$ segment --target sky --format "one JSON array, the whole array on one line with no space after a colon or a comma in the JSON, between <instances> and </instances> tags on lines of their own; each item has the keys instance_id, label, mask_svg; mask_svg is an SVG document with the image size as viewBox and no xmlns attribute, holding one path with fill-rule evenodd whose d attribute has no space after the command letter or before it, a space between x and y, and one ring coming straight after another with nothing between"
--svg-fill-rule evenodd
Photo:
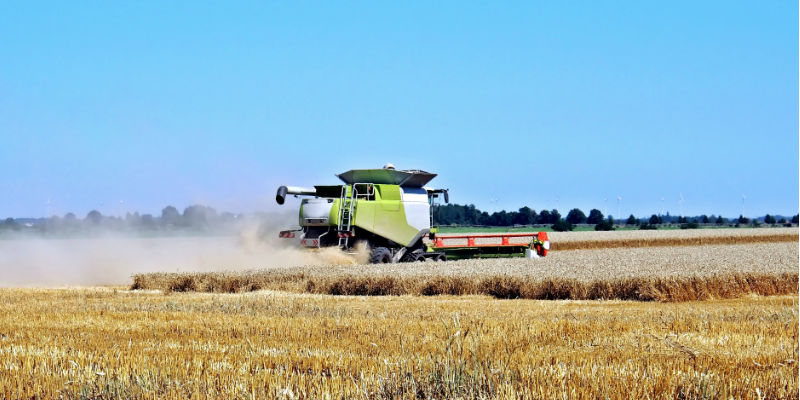
<instances>
[{"instance_id":1,"label":"sky","mask_svg":"<svg viewBox=\"0 0 800 400\"><path fill-rule=\"evenodd\" d=\"M534 209L599 209L606 214L647 216L654 213L735 215L798 214L798 3L790 1L554 2L235 2L68 2L8 1L0 6L0 217L40 217L74 212L81 217L94 208L109 216L135 211L158 214L166 204L181 208L198 203L233 212L256 212L298 207L293 199L279 209L273 198L278 185L336 184L335 174L356 168L376 168L390 161L399 169L421 169L440 174L430 185L450 189L450 201L491 211L529 206Z\"/></svg>"}]
</instances>

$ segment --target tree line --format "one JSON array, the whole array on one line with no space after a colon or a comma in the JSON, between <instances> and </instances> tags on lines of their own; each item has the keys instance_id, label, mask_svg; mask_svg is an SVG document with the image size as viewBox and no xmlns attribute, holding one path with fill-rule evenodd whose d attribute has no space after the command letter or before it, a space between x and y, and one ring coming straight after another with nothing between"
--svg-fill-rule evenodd
<instances>
[{"instance_id":1,"label":"tree line","mask_svg":"<svg viewBox=\"0 0 800 400\"><path fill-rule=\"evenodd\" d=\"M128 213L123 217L107 216L96 210L89 211L82 219L71 211L63 216L52 216L48 218L7 218L0 223L0 232L32 232L46 234L67 234L107 230L114 231L219 231L232 226L242 219L245 215L226 212L218 213L214 208L202 205L194 205L184 208L183 213L173 206L168 206L162 209L160 215Z\"/></svg>"},{"instance_id":2,"label":"tree line","mask_svg":"<svg viewBox=\"0 0 800 400\"><path fill-rule=\"evenodd\" d=\"M498 226L512 226L549 225L555 230L572 230L577 225L585 224L594 225L596 230L611 230L617 225L637 226L641 229L655 229L659 226L667 224L676 224L685 229L697 228L707 224L736 226L765 224L770 225L787 225L798 224L798 214L789 220L784 217L777 218L769 214L763 217L751 219L741 216L731 219L716 215L702 215L693 217L652 214L649 218L638 218L631 214L627 219L620 221L615 220L612 216L606 216L598 209L591 209L588 215L578 208L571 209L564 219L557 209L536 211L526 206L516 211L499 211L490 213L480 210L473 205L448 204L437 206L436 221L439 225Z\"/></svg>"},{"instance_id":3,"label":"tree line","mask_svg":"<svg viewBox=\"0 0 800 400\"><path fill-rule=\"evenodd\" d=\"M649 218L638 218L633 215L624 220L616 220L611 216L606 216L598 209L591 209L588 214L577 208L571 209L564 218L557 209L537 211L526 206L514 211L498 211L491 213L479 209L474 205L447 204L436 206L434 211L436 225L508 227L517 226L548 226L557 231L573 230L576 225L594 225L595 230L612 230L621 225L634 226L640 229L655 229L664 225L676 225L685 229L697 228L702 225L755 226L763 224L772 226L783 225L790 226L798 224L798 214L789 219L768 214L763 217L750 219L742 216L731 219L716 215L702 215L693 217L652 214ZM106 216L94 209L81 218L71 212L62 216L53 216L49 218L10 218L0 221L0 232L32 232L57 235L106 230L144 232L170 231L221 232L232 229L248 216L226 212L218 212L213 208L202 205L192 205L180 211L173 206L164 207L159 215L128 213L123 217Z\"/></svg>"}]
</instances>

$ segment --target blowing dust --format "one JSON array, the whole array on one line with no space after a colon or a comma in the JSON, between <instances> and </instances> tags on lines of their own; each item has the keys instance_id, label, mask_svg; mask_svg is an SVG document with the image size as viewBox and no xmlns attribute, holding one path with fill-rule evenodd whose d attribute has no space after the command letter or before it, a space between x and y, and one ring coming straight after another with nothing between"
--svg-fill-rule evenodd
<instances>
[{"instance_id":1,"label":"blowing dust","mask_svg":"<svg viewBox=\"0 0 800 400\"><path fill-rule=\"evenodd\" d=\"M132 274L150 272L202 272L281 268L289 268L304 265L347 265L365 263L367 252L363 249L355 255L347 254L336 248L328 248L315 251L306 250L299 246L299 239L278 239L277 229L265 229L263 224L253 224L240 228L238 235L189 237L126 237L111 234L98 237L67 239L43 239L25 238L0 240L0 287L47 287L101 285L130 285Z\"/></svg>"}]
</instances>

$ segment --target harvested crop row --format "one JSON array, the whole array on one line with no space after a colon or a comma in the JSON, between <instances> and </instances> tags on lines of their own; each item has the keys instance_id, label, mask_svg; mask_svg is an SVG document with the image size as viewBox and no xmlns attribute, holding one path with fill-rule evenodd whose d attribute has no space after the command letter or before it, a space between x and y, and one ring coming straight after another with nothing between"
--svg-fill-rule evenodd
<instances>
[{"instance_id":1,"label":"harvested crop row","mask_svg":"<svg viewBox=\"0 0 800 400\"><path fill-rule=\"evenodd\" d=\"M341 295L449 295L483 294L503 298L553 299L622 299L652 301L680 301L738 297L749 294L770 295L794 293L798 292L798 249L794 243L768 243L770 244L636 249L615 249L555 252L549 257L537 260L515 259L484 259L453 262L342 266L320 266L297 268L277 268L238 272L202 273L155 273L134 275L133 289L156 289L168 291L235 292L268 289Z\"/></svg>"}]
</instances>

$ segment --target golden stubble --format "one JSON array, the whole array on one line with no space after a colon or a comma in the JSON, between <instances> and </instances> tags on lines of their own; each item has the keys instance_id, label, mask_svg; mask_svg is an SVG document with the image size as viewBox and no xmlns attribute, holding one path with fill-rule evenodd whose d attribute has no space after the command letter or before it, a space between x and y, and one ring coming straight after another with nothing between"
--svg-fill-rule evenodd
<instances>
[{"instance_id":1,"label":"golden stubble","mask_svg":"<svg viewBox=\"0 0 800 400\"><path fill-rule=\"evenodd\" d=\"M758 297L700 302L665 303L614 301L565 301L497 300L480 296L442 296L338 297L265 291L237 294L176 293L168 295L112 289L0 289L0 398L166 398L370 398L516 398L627 399L631 398L794 399L798 394L798 296Z\"/></svg>"}]
</instances>

